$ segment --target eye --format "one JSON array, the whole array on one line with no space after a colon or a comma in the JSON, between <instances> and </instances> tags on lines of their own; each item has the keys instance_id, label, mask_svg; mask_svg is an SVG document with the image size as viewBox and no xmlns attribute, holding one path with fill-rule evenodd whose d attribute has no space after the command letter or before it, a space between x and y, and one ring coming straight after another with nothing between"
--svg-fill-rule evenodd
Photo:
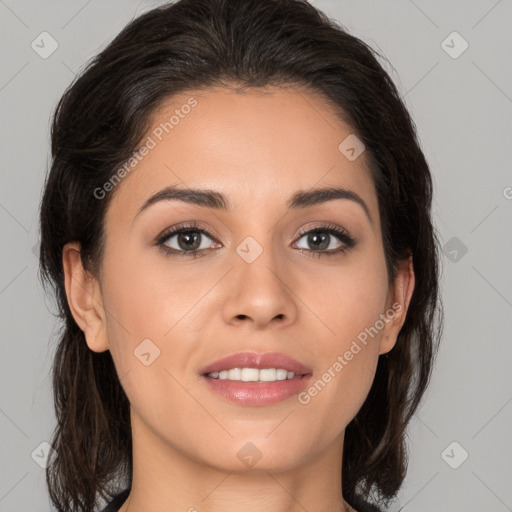
<instances>
[{"instance_id":1,"label":"eye","mask_svg":"<svg viewBox=\"0 0 512 512\"><path fill-rule=\"evenodd\" d=\"M299 247L301 252L306 251L312 256L333 255L342 253L355 246L357 241L349 235L347 231L340 227L329 224L328 225L318 226L308 230L301 230L300 234L302 238L306 237L306 243L315 248L313 249ZM333 235L342 243L336 247L332 247L334 240Z\"/></svg>"},{"instance_id":2,"label":"eye","mask_svg":"<svg viewBox=\"0 0 512 512\"><path fill-rule=\"evenodd\" d=\"M204 239L205 237L217 243L207 230L199 226L196 222L180 225L167 230L158 237L156 243L167 255L197 258L206 255L209 249L215 248ZM315 248L299 247L300 252L305 252L312 256L333 255L343 253L356 245L357 240L351 237L347 231L336 225L329 224L301 230L299 240L306 237L306 243ZM338 247L332 247L333 237L337 238L339 243Z\"/></svg>"},{"instance_id":3,"label":"eye","mask_svg":"<svg viewBox=\"0 0 512 512\"><path fill-rule=\"evenodd\" d=\"M204 229L200 227L196 222L188 224L174 227L160 235L156 243L159 247L169 255L184 256L190 256L196 258L204 255L206 250L210 248L212 244L204 243L204 237L212 239L209 233Z\"/></svg>"}]
</instances>

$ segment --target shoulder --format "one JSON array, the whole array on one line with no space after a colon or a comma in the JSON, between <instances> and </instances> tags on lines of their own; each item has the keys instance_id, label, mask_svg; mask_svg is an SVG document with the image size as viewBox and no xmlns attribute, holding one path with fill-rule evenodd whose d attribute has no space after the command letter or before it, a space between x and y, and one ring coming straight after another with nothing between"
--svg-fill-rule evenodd
<instances>
[{"instance_id":1,"label":"shoulder","mask_svg":"<svg viewBox=\"0 0 512 512\"><path fill-rule=\"evenodd\" d=\"M113 497L113 498L101 512L117 512L126 500L130 492L130 488L127 488Z\"/></svg>"}]
</instances>

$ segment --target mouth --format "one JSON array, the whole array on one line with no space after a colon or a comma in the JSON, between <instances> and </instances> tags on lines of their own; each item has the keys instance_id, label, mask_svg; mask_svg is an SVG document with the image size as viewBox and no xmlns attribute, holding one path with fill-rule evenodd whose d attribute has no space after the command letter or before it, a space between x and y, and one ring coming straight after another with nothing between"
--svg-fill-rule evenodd
<instances>
[{"instance_id":1,"label":"mouth","mask_svg":"<svg viewBox=\"0 0 512 512\"><path fill-rule=\"evenodd\" d=\"M207 384L209 389L231 402L251 406L262 406L274 404L285 400L301 392L308 384L312 375L312 370L290 357L279 353L266 353L244 352L229 356L214 362L201 370L201 376Z\"/></svg>"},{"instance_id":2,"label":"mouth","mask_svg":"<svg viewBox=\"0 0 512 512\"><path fill-rule=\"evenodd\" d=\"M260 353L248 351L233 354L213 362L201 369L200 374L222 379L229 378L234 380L255 381L256 371L264 370L264 373L258 373L258 377L268 378L272 377L272 380L285 380L291 372L295 375L304 375L312 373L312 369L285 354L274 352L270 352ZM240 374L233 370L243 370Z\"/></svg>"}]
</instances>

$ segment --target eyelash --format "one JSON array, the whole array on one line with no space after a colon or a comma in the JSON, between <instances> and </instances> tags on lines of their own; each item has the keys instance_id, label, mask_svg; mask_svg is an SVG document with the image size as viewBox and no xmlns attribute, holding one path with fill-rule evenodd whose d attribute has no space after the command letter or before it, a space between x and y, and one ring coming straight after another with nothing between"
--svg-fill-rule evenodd
<instances>
[{"instance_id":1,"label":"eyelash","mask_svg":"<svg viewBox=\"0 0 512 512\"><path fill-rule=\"evenodd\" d=\"M345 245L340 248L329 251L316 251L305 249L298 249L302 253L306 252L312 257L325 255L330 256L341 254L352 248L357 244L358 240L351 237L347 231L337 226L330 224L325 224L311 228L304 228L299 231L299 239L308 234L325 233L336 236ZM161 234L156 241L155 245L165 252L168 256L189 257L194 259L204 256L208 249L190 251L176 250L165 245L165 243L171 236L182 233L195 232L203 234L210 238L214 239L210 233L199 226L196 222L192 222L175 227Z\"/></svg>"}]
</instances>

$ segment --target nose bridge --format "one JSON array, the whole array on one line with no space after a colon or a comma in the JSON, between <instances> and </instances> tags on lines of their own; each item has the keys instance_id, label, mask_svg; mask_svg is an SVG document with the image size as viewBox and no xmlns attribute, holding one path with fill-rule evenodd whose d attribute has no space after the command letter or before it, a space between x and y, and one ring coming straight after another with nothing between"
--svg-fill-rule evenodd
<instances>
[{"instance_id":1,"label":"nose bridge","mask_svg":"<svg viewBox=\"0 0 512 512\"><path fill-rule=\"evenodd\" d=\"M272 231L264 232L262 229L256 234L252 235L248 235L236 246L235 251L237 257L235 259L235 266L240 279L244 279L254 281L253 285L264 284L265 286L282 287L285 276L281 276L284 268L281 248L275 247L275 238Z\"/></svg>"},{"instance_id":2,"label":"nose bridge","mask_svg":"<svg viewBox=\"0 0 512 512\"><path fill-rule=\"evenodd\" d=\"M276 240L276 232L279 227L279 221L276 221L276 212L271 210L271 204L259 202L243 213L240 212L240 222L237 226L236 232L243 238L235 243L234 247L236 254L242 261L246 265L252 265L257 262L258 267L267 265L272 268L279 264L278 261L281 248L275 246ZM252 195L255 196L256 192Z\"/></svg>"},{"instance_id":3,"label":"nose bridge","mask_svg":"<svg viewBox=\"0 0 512 512\"><path fill-rule=\"evenodd\" d=\"M275 237L272 230L259 229L257 233L253 230L254 235L248 235L235 247L234 262L234 285L231 289L230 297L225 301L225 320L230 321L234 318L249 317L258 324L264 324L277 317L284 320L291 321L295 315L296 306L288 282L285 259L280 248L276 248L274 243Z\"/></svg>"}]
</instances>

